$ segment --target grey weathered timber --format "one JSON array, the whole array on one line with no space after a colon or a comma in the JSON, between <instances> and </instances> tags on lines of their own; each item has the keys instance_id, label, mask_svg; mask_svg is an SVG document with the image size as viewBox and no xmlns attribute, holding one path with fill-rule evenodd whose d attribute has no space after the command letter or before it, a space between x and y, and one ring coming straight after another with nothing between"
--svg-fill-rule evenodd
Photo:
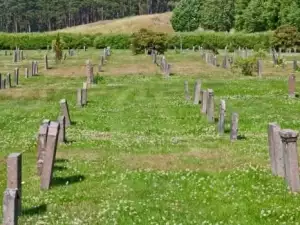
<instances>
[{"instance_id":1,"label":"grey weathered timber","mask_svg":"<svg viewBox=\"0 0 300 225\"><path fill-rule=\"evenodd\" d=\"M20 52L20 60L24 60L24 56L23 51L22 49Z\"/></svg>"},{"instance_id":2,"label":"grey weathered timber","mask_svg":"<svg viewBox=\"0 0 300 225\"><path fill-rule=\"evenodd\" d=\"M39 71L38 65L38 61L35 61L35 75L38 75Z\"/></svg>"},{"instance_id":3,"label":"grey weathered timber","mask_svg":"<svg viewBox=\"0 0 300 225\"><path fill-rule=\"evenodd\" d=\"M157 62L157 55L155 51L152 51L152 60L153 64L156 64Z\"/></svg>"},{"instance_id":4,"label":"grey weathered timber","mask_svg":"<svg viewBox=\"0 0 300 225\"><path fill-rule=\"evenodd\" d=\"M16 63L17 61L17 51L15 49L13 52L13 62Z\"/></svg>"},{"instance_id":5,"label":"grey weathered timber","mask_svg":"<svg viewBox=\"0 0 300 225\"><path fill-rule=\"evenodd\" d=\"M230 140L233 141L237 140L238 138L238 122L239 118L237 113L233 113L232 115L231 122L231 127Z\"/></svg>"},{"instance_id":6,"label":"grey weathered timber","mask_svg":"<svg viewBox=\"0 0 300 225\"><path fill-rule=\"evenodd\" d=\"M25 69L25 78L28 78L29 74L27 66Z\"/></svg>"},{"instance_id":7,"label":"grey weathered timber","mask_svg":"<svg viewBox=\"0 0 300 225\"><path fill-rule=\"evenodd\" d=\"M203 91L204 90L200 89L200 94L199 103L202 104L203 100Z\"/></svg>"},{"instance_id":8,"label":"grey weathered timber","mask_svg":"<svg viewBox=\"0 0 300 225\"><path fill-rule=\"evenodd\" d=\"M279 133L281 138L284 155L285 173L285 179L289 187L292 192L299 192L300 190L299 169L298 163L297 142L298 137L299 133L296 131L288 129L284 129L286 130L281 130Z\"/></svg>"},{"instance_id":9,"label":"grey weathered timber","mask_svg":"<svg viewBox=\"0 0 300 225\"><path fill-rule=\"evenodd\" d=\"M298 69L297 60L295 60L297 59L293 60L293 70L294 72Z\"/></svg>"},{"instance_id":10,"label":"grey weathered timber","mask_svg":"<svg viewBox=\"0 0 300 225\"><path fill-rule=\"evenodd\" d=\"M3 89L6 89L6 84L7 82L5 77L2 82L3 86Z\"/></svg>"},{"instance_id":11,"label":"grey weathered timber","mask_svg":"<svg viewBox=\"0 0 300 225\"><path fill-rule=\"evenodd\" d=\"M47 121L43 121L43 122L40 126L38 135L37 144L37 173L39 176L41 175L44 162L45 158L46 149L47 137L48 133L48 129L50 122L48 119Z\"/></svg>"},{"instance_id":12,"label":"grey weathered timber","mask_svg":"<svg viewBox=\"0 0 300 225\"><path fill-rule=\"evenodd\" d=\"M34 76L35 74L34 75L35 71L35 65L33 60L31 63L31 76Z\"/></svg>"},{"instance_id":13,"label":"grey weathered timber","mask_svg":"<svg viewBox=\"0 0 300 225\"><path fill-rule=\"evenodd\" d=\"M84 50L85 51L86 51L86 47L85 44L83 48Z\"/></svg>"},{"instance_id":14,"label":"grey weathered timber","mask_svg":"<svg viewBox=\"0 0 300 225\"><path fill-rule=\"evenodd\" d=\"M104 56L101 56L101 66L104 66L104 62L105 62Z\"/></svg>"},{"instance_id":15,"label":"grey weathered timber","mask_svg":"<svg viewBox=\"0 0 300 225\"><path fill-rule=\"evenodd\" d=\"M194 91L194 104L199 104L200 100L201 83L201 82L202 81L198 80L195 82Z\"/></svg>"},{"instance_id":16,"label":"grey weathered timber","mask_svg":"<svg viewBox=\"0 0 300 225\"><path fill-rule=\"evenodd\" d=\"M90 60L87 60L86 63L86 70L87 82L89 85L93 83L93 66Z\"/></svg>"},{"instance_id":17,"label":"grey weathered timber","mask_svg":"<svg viewBox=\"0 0 300 225\"><path fill-rule=\"evenodd\" d=\"M45 70L48 70L49 69L48 64L48 58L47 53L44 57L45 63Z\"/></svg>"},{"instance_id":18,"label":"grey weathered timber","mask_svg":"<svg viewBox=\"0 0 300 225\"><path fill-rule=\"evenodd\" d=\"M165 69L165 76L168 77L170 76L171 65L167 63L166 62Z\"/></svg>"},{"instance_id":19,"label":"grey weathered timber","mask_svg":"<svg viewBox=\"0 0 300 225\"><path fill-rule=\"evenodd\" d=\"M184 82L184 86L185 96L186 100L190 100L189 92L188 87L188 81L186 81Z\"/></svg>"},{"instance_id":20,"label":"grey weathered timber","mask_svg":"<svg viewBox=\"0 0 300 225\"><path fill-rule=\"evenodd\" d=\"M42 190L46 190L50 188L51 183L53 174L53 168L55 160L58 138L59 126L60 126L58 122L50 122L49 128L48 131L46 147L46 151L44 163L41 176L41 183L40 187Z\"/></svg>"},{"instance_id":21,"label":"grey weathered timber","mask_svg":"<svg viewBox=\"0 0 300 225\"><path fill-rule=\"evenodd\" d=\"M65 116L60 116L58 117L59 127L58 142L61 143L65 143L66 141L65 123Z\"/></svg>"},{"instance_id":22,"label":"grey weathered timber","mask_svg":"<svg viewBox=\"0 0 300 225\"><path fill-rule=\"evenodd\" d=\"M78 88L77 91L77 105L78 107L82 107L83 106L82 95L82 91L83 89L82 88Z\"/></svg>"},{"instance_id":23,"label":"grey weathered timber","mask_svg":"<svg viewBox=\"0 0 300 225\"><path fill-rule=\"evenodd\" d=\"M17 209L18 215L21 215L21 211L22 207L21 205L22 187L22 154L20 153L12 153L8 156L7 161L7 188L13 189L17 189L19 198L17 198Z\"/></svg>"},{"instance_id":24,"label":"grey weathered timber","mask_svg":"<svg viewBox=\"0 0 300 225\"><path fill-rule=\"evenodd\" d=\"M19 198L18 194L18 190L16 189L7 188L4 193L3 200L3 225L18 225L18 214L19 216L18 207L18 198Z\"/></svg>"},{"instance_id":25,"label":"grey weathered timber","mask_svg":"<svg viewBox=\"0 0 300 225\"><path fill-rule=\"evenodd\" d=\"M262 69L263 71L262 67L263 69L262 60L258 60L257 63L257 68L258 76L261 77L262 77Z\"/></svg>"},{"instance_id":26,"label":"grey weathered timber","mask_svg":"<svg viewBox=\"0 0 300 225\"><path fill-rule=\"evenodd\" d=\"M284 177L285 172L284 171L284 158L281 140L279 133L280 130L280 126L275 123L269 123L268 128L268 135L269 149L270 163L272 171L273 174L282 177Z\"/></svg>"},{"instance_id":27,"label":"grey weathered timber","mask_svg":"<svg viewBox=\"0 0 300 225\"><path fill-rule=\"evenodd\" d=\"M100 63L98 66L98 72L102 72L102 67Z\"/></svg>"},{"instance_id":28,"label":"grey weathered timber","mask_svg":"<svg viewBox=\"0 0 300 225\"><path fill-rule=\"evenodd\" d=\"M218 126L218 130L219 134L222 134L220 135L224 134L225 130L225 121L226 105L225 100L221 100L220 103L220 110L219 117Z\"/></svg>"},{"instance_id":29,"label":"grey weathered timber","mask_svg":"<svg viewBox=\"0 0 300 225\"><path fill-rule=\"evenodd\" d=\"M7 88L11 88L12 87L11 82L11 75L9 72L6 77L7 83Z\"/></svg>"},{"instance_id":30,"label":"grey weathered timber","mask_svg":"<svg viewBox=\"0 0 300 225\"><path fill-rule=\"evenodd\" d=\"M293 97L291 98L295 97L296 85L296 78L294 74L292 74L289 76L288 85L288 89L289 97Z\"/></svg>"},{"instance_id":31,"label":"grey weathered timber","mask_svg":"<svg viewBox=\"0 0 300 225\"><path fill-rule=\"evenodd\" d=\"M19 85L19 68L17 68L19 67L15 68L14 73L14 82L16 86Z\"/></svg>"},{"instance_id":32,"label":"grey weathered timber","mask_svg":"<svg viewBox=\"0 0 300 225\"><path fill-rule=\"evenodd\" d=\"M3 85L2 74L0 74L0 89L3 89Z\"/></svg>"},{"instance_id":33,"label":"grey weathered timber","mask_svg":"<svg viewBox=\"0 0 300 225\"><path fill-rule=\"evenodd\" d=\"M82 91L82 105L85 105L83 106L87 105L87 88L83 88Z\"/></svg>"},{"instance_id":34,"label":"grey weathered timber","mask_svg":"<svg viewBox=\"0 0 300 225\"><path fill-rule=\"evenodd\" d=\"M208 113L207 112L207 106L208 92L207 90L203 90L203 93L202 106L201 112L204 114Z\"/></svg>"},{"instance_id":35,"label":"grey weathered timber","mask_svg":"<svg viewBox=\"0 0 300 225\"><path fill-rule=\"evenodd\" d=\"M60 106L61 114L59 115L64 115L66 119L66 127L69 127L71 125L71 121L69 111L68 104L66 99L62 99L61 101L60 99Z\"/></svg>"},{"instance_id":36,"label":"grey weathered timber","mask_svg":"<svg viewBox=\"0 0 300 225\"><path fill-rule=\"evenodd\" d=\"M207 104L207 116L208 122L212 123L213 121L214 123L214 93L212 89L208 89Z\"/></svg>"}]
</instances>

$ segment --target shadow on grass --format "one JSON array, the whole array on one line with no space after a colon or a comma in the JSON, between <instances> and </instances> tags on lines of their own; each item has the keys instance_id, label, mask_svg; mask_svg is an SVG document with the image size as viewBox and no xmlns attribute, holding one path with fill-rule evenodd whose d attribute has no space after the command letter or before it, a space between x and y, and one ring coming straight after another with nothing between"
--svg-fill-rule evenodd
<instances>
[{"instance_id":1,"label":"shadow on grass","mask_svg":"<svg viewBox=\"0 0 300 225\"><path fill-rule=\"evenodd\" d=\"M67 159L61 158L62 159L57 159L56 158L55 163L62 163L69 162L69 160Z\"/></svg>"},{"instance_id":2,"label":"shadow on grass","mask_svg":"<svg viewBox=\"0 0 300 225\"><path fill-rule=\"evenodd\" d=\"M76 183L81 182L84 180L85 180L85 176L81 175L72 175L74 176L62 177L53 177L51 184L54 186L63 186L68 184L69 185Z\"/></svg>"},{"instance_id":3,"label":"shadow on grass","mask_svg":"<svg viewBox=\"0 0 300 225\"><path fill-rule=\"evenodd\" d=\"M46 212L47 210L47 205L45 204L41 204L43 205L39 205L39 206L26 209L23 209L22 211L22 215L26 215L30 216L38 214L42 214Z\"/></svg>"},{"instance_id":4,"label":"shadow on grass","mask_svg":"<svg viewBox=\"0 0 300 225\"><path fill-rule=\"evenodd\" d=\"M240 140L246 140L247 139L245 135L238 135L237 139Z\"/></svg>"},{"instance_id":5,"label":"shadow on grass","mask_svg":"<svg viewBox=\"0 0 300 225\"><path fill-rule=\"evenodd\" d=\"M67 170L67 167L63 166L57 166L55 165L53 169L55 171L63 171Z\"/></svg>"}]
</instances>

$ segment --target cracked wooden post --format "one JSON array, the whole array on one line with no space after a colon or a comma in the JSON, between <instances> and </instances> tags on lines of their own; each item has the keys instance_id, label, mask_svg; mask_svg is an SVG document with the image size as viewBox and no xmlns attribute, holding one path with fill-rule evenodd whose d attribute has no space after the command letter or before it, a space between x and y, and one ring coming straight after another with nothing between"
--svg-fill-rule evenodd
<instances>
[{"instance_id":1,"label":"cracked wooden post","mask_svg":"<svg viewBox=\"0 0 300 225\"><path fill-rule=\"evenodd\" d=\"M200 98L199 103L202 104L203 100L203 91L204 90L200 89Z\"/></svg>"},{"instance_id":2,"label":"cracked wooden post","mask_svg":"<svg viewBox=\"0 0 300 225\"><path fill-rule=\"evenodd\" d=\"M233 113L232 115L231 122L231 127L230 140L233 141L237 140L238 138L238 123L239 117L237 113Z\"/></svg>"},{"instance_id":3,"label":"cracked wooden post","mask_svg":"<svg viewBox=\"0 0 300 225\"><path fill-rule=\"evenodd\" d=\"M42 171L41 178L41 183L40 187L42 190L46 190L50 188L52 178L53 174L53 168L55 160L56 154L57 144L58 140L59 124L58 122L50 122L50 125L49 125L47 138L46 149L45 159Z\"/></svg>"},{"instance_id":4,"label":"cracked wooden post","mask_svg":"<svg viewBox=\"0 0 300 225\"><path fill-rule=\"evenodd\" d=\"M69 127L71 125L71 121L69 111L68 104L66 99L61 99L60 102L60 106L61 112L60 112L61 114L59 115L64 115L66 119L66 127Z\"/></svg>"},{"instance_id":5,"label":"cracked wooden post","mask_svg":"<svg viewBox=\"0 0 300 225\"><path fill-rule=\"evenodd\" d=\"M35 72L35 67L34 69L35 65L33 60L31 63L31 76L32 76L36 75L34 74Z\"/></svg>"},{"instance_id":6,"label":"cracked wooden post","mask_svg":"<svg viewBox=\"0 0 300 225\"><path fill-rule=\"evenodd\" d=\"M295 97L296 85L296 78L294 74L292 74L289 76L288 87L289 97L293 98Z\"/></svg>"},{"instance_id":7,"label":"cracked wooden post","mask_svg":"<svg viewBox=\"0 0 300 225\"><path fill-rule=\"evenodd\" d=\"M19 84L19 68L17 68L19 67L15 68L14 73L14 82L16 86Z\"/></svg>"},{"instance_id":8,"label":"cracked wooden post","mask_svg":"<svg viewBox=\"0 0 300 225\"><path fill-rule=\"evenodd\" d=\"M203 94L202 107L201 112L204 114L208 113L207 112L207 106L208 92L207 90L203 90Z\"/></svg>"},{"instance_id":9,"label":"cracked wooden post","mask_svg":"<svg viewBox=\"0 0 300 225\"><path fill-rule=\"evenodd\" d=\"M3 200L3 225L18 225L18 198L19 198L18 194L18 190L16 189L7 188L4 193Z\"/></svg>"},{"instance_id":10,"label":"cracked wooden post","mask_svg":"<svg viewBox=\"0 0 300 225\"><path fill-rule=\"evenodd\" d=\"M300 190L299 169L298 163L297 142L298 137L299 133L296 131L288 129L284 129L286 130L281 130L279 133L281 138L284 155L285 173L285 179L289 187L292 192L299 192Z\"/></svg>"},{"instance_id":11,"label":"cracked wooden post","mask_svg":"<svg viewBox=\"0 0 300 225\"><path fill-rule=\"evenodd\" d=\"M58 142L61 143L65 143L66 141L65 135L66 136L65 132L66 134L65 129L65 116L60 116L58 117L59 127Z\"/></svg>"},{"instance_id":12,"label":"cracked wooden post","mask_svg":"<svg viewBox=\"0 0 300 225\"><path fill-rule=\"evenodd\" d=\"M185 97L188 102L190 99L188 87L188 81L185 81L184 84Z\"/></svg>"},{"instance_id":13,"label":"cracked wooden post","mask_svg":"<svg viewBox=\"0 0 300 225\"><path fill-rule=\"evenodd\" d=\"M82 90L83 89L79 88L77 90L77 105L78 107L82 107L83 105L82 96L83 92L82 94Z\"/></svg>"},{"instance_id":14,"label":"cracked wooden post","mask_svg":"<svg viewBox=\"0 0 300 225\"><path fill-rule=\"evenodd\" d=\"M0 89L3 89L3 85L2 74L0 74Z\"/></svg>"},{"instance_id":15,"label":"cracked wooden post","mask_svg":"<svg viewBox=\"0 0 300 225\"><path fill-rule=\"evenodd\" d=\"M87 81L88 85L91 85L93 82L94 81L93 76L93 66L90 60L87 60L86 63L86 71Z\"/></svg>"},{"instance_id":16,"label":"cracked wooden post","mask_svg":"<svg viewBox=\"0 0 300 225\"><path fill-rule=\"evenodd\" d=\"M285 172L284 171L284 158L281 140L279 133L280 131L280 126L275 123L269 123L268 128L268 136L269 148L269 152L271 168L273 174L282 177L284 177Z\"/></svg>"},{"instance_id":17,"label":"cracked wooden post","mask_svg":"<svg viewBox=\"0 0 300 225\"><path fill-rule=\"evenodd\" d=\"M42 124L40 126L38 135L37 146L37 173L40 177L41 175L43 166L45 157L46 145L47 141L48 129L50 122L49 120L44 120Z\"/></svg>"},{"instance_id":18,"label":"cracked wooden post","mask_svg":"<svg viewBox=\"0 0 300 225\"><path fill-rule=\"evenodd\" d=\"M214 93L212 89L208 89L207 104L207 118L209 123L213 123L214 121Z\"/></svg>"},{"instance_id":19,"label":"cracked wooden post","mask_svg":"<svg viewBox=\"0 0 300 225\"><path fill-rule=\"evenodd\" d=\"M13 153L9 155L7 159L7 188L12 189L16 189L18 193L17 204L17 215L21 215L22 208L21 203L22 189L22 154L20 153Z\"/></svg>"},{"instance_id":20,"label":"cracked wooden post","mask_svg":"<svg viewBox=\"0 0 300 225\"><path fill-rule=\"evenodd\" d=\"M200 100L201 83L201 82L202 81L198 80L195 82L194 91L194 104L199 104Z\"/></svg>"},{"instance_id":21,"label":"cracked wooden post","mask_svg":"<svg viewBox=\"0 0 300 225\"><path fill-rule=\"evenodd\" d=\"M225 119L226 105L225 100L221 100L220 103L220 111L218 125L218 131L220 135L224 134L225 130Z\"/></svg>"}]
</instances>

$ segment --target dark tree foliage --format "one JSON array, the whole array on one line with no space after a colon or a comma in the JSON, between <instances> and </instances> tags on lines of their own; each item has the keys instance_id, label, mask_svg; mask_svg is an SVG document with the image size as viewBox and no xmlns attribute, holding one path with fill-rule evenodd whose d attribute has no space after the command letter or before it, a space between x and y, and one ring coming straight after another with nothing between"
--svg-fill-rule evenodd
<instances>
[{"instance_id":1,"label":"dark tree foliage","mask_svg":"<svg viewBox=\"0 0 300 225\"><path fill-rule=\"evenodd\" d=\"M76 25L85 24L101 20L121 18L128 16L147 14L160 13L172 10L175 6L177 0L50 0L0 0L0 5L1 9L0 16L0 31L11 32L21 32L48 31Z\"/></svg>"}]
</instances>

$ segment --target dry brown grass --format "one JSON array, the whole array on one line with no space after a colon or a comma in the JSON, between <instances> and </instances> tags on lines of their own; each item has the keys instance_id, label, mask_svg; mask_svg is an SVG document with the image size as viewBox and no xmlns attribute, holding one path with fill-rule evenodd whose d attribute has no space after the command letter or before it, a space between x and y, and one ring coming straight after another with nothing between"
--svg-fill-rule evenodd
<instances>
[{"instance_id":1,"label":"dry brown grass","mask_svg":"<svg viewBox=\"0 0 300 225\"><path fill-rule=\"evenodd\" d=\"M149 169L154 170L173 171L189 169L190 170L199 170L209 172L216 172L233 169L242 166L251 162L251 159L247 159L236 156L232 153L224 150L218 149L203 149L199 150L195 149L188 152L178 153L163 154L123 155L121 158L122 164L126 167L132 169Z\"/></svg>"},{"instance_id":2,"label":"dry brown grass","mask_svg":"<svg viewBox=\"0 0 300 225\"><path fill-rule=\"evenodd\" d=\"M158 32L173 33L174 31L171 25L170 20L172 14L170 12L168 13L145 15L129 17L120 19L112 20L101 21L84 25L81 25L60 30L58 30L59 32L74 33L85 33L92 34L101 33L105 34L114 33L130 33L138 31L142 28L146 28Z\"/></svg>"}]
</instances>

